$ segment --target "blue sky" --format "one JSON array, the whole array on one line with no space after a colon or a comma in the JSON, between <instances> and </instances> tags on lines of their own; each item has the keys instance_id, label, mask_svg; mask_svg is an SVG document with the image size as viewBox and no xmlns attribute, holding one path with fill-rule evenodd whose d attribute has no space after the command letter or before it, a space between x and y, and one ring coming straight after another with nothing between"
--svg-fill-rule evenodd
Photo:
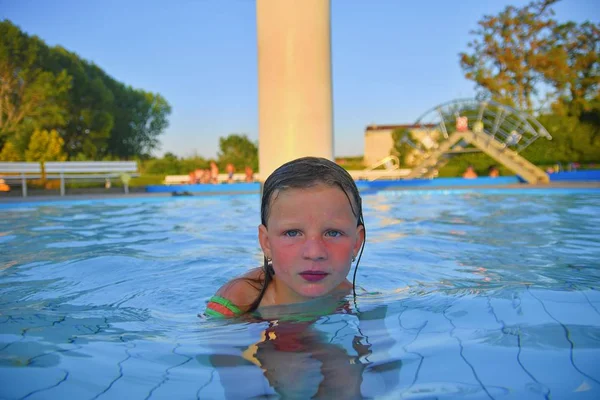
<instances>
[{"instance_id":1,"label":"blue sky","mask_svg":"<svg viewBox=\"0 0 600 400\"><path fill-rule=\"evenodd\" d=\"M116 79L134 87L163 94L173 108L169 127L161 137L162 146L157 155L170 151L182 156L198 155L216 158L219 137L234 133L247 134L253 141L258 139L256 27L255 0L176 0L171 2L148 0L53 0L0 0L0 19L8 19L28 33L37 35L51 45L60 45L95 63ZM335 156L363 155L365 125L373 124L392 124L411 123L436 104L474 95L474 85L464 78L458 62L458 53L465 50L472 37L469 33L484 14L496 14L509 4L522 6L530 1L476 0L450 1L440 0L418 1L392 0L332 0L332 46ZM600 21L600 6L597 0L563 0L554 7L558 21Z\"/></svg>"}]
</instances>

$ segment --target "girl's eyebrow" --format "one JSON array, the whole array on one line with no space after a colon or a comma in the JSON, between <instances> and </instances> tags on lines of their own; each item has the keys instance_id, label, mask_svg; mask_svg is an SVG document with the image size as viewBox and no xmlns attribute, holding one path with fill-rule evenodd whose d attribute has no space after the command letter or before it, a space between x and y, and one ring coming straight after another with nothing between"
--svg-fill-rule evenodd
<instances>
[{"instance_id":1,"label":"girl's eyebrow","mask_svg":"<svg viewBox=\"0 0 600 400\"><path fill-rule=\"evenodd\" d=\"M322 229L325 231L330 230L336 230L344 232L348 230L350 226L351 227L356 227L354 220L350 221L339 221L335 220L329 220L324 224ZM285 230L289 230L293 229L298 230L303 230L302 222L298 221L288 220L278 221L278 229Z\"/></svg>"}]
</instances>

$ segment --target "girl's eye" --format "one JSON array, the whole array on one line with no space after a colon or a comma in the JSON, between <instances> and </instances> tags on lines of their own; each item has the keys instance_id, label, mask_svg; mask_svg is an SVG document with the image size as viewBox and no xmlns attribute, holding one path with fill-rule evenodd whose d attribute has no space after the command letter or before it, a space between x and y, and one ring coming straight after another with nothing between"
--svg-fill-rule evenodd
<instances>
[{"instance_id":1,"label":"girl's eye","mask_svg":"<svg viewBox=\"0 0 600 400\"><path fill-rule=\"evenodd\" d=\"M290 237L295 237L299 235L301 233L297 230L291 230L284 232L284 235Z\"/></svg>"},{"instance_id":2,"label":"girl's eye","mask_svg":"<svg viewBox=\"0 0 600 400\"><path fill-rule=\"evenodd\" d=\"M338 237L342 235L342 233L338 231L334 230L331 230L326 232L326 236L333 237Z\"/></svg>"}]
</instances>

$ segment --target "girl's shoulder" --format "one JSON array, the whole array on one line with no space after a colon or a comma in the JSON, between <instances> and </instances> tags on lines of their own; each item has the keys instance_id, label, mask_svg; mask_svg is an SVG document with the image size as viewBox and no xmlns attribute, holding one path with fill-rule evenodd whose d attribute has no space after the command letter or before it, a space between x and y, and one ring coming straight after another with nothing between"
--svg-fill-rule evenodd
<instances>
[{"instance_id":1,"label":"girl's shoulder","mask_svg":"<svg viewBox=\"0 0 600 400\"><path fill-rule=\"evenodd\" d=\"M264 279L264 273L262 268L254 268L246 273L229 281L217 291L216 295L226 298L236 304L243 305L250 305L255 300L261 289Z\"/></svg>"},{"instance_id":2,"label":"girl's shoulder","mask_svg":"<svg viewBox=\"0 0 600 400\"><path fill-rule=\"evenodd\" d=\"M206 314L211 316L230 317L240 315L246 312L259 295L264 279L264 273L262 268L256 268L249 271L243 275L235 278L223 285L209 301L206 310Z\"/></svg>"}]
</instances>

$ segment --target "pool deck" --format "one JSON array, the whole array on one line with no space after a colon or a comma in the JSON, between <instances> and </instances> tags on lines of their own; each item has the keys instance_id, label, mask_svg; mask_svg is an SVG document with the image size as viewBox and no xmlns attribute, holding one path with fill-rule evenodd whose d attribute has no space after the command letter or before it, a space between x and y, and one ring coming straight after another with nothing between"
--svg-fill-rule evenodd
<instances>
[{"instance_id":1,"label":"pool deck","mask_svg":"<svg viewBox=\"0 0 600 400\"><path fill-rule=\"evenodd\" d=\"M115 188L108 190L102 188L80 189L70 192L64 197L46 190L29 190L29 197L22 197L19 189L10 193L0 193L0 204L59 201L97 200L127 198L133 199L165 197L194 197L224 195L259 194L259 190L243 191L236 191L228 190L228 185L216 185L219 189L208 192L200 192L185 194L174 194L170 192L147 192L142 188L133 188L128 195L123 193L121 189ZM428 186L384 187L372 191L436 191L459 190L470 190L474 191L491 189L495 190L510 189L528 190L543 189L600 189L600 181L564 182L559 181L547 184L533 185L520 183L499 185L476 185Z\"/></svg>"}]
</instances>

